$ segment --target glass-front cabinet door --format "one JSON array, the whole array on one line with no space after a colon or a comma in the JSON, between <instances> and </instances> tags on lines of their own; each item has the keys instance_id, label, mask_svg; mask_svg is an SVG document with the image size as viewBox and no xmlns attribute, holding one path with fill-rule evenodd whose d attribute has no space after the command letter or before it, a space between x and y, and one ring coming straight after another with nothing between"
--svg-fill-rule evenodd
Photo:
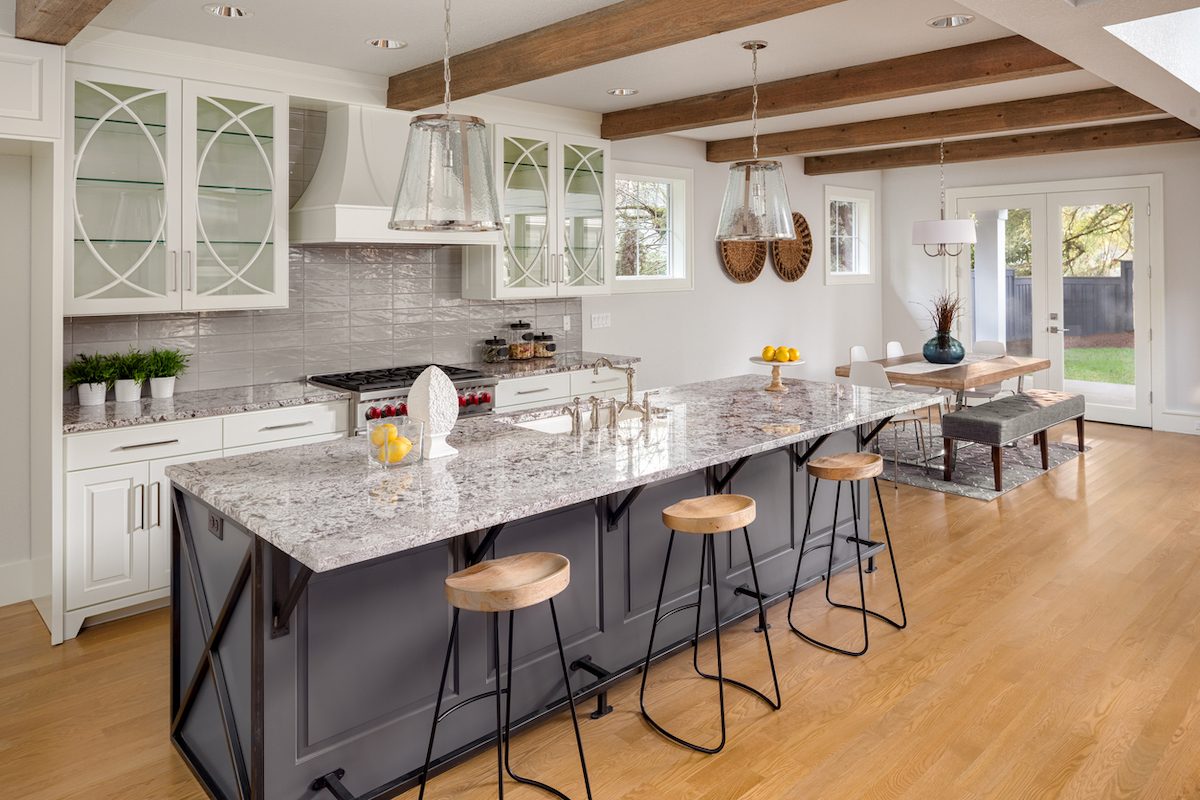
<instances>
[{"instance_id":1,"label":"glass-front cabinet door","mask_svg":"<svg viewBox=\"0 0 1200 800\"><path fill-rule=\"evenodd\" d=\"M606 149L603 142L590 140L569 140L559 137L562 179L562 215L563 225L560 244L562 271L558 277L561 295L575 295L605 293L609 292L608 263L613 244L609 240L613 234L611 207L612 191L606 191Z\"/></svg>"},{"instance_id":2,"label":"glass-front cabinet door","mask_svg":"<svg viewBox=\"0 0 1200 800\"><path fill-rule=\"evenodd\" d=\"M68 205L74 239L66 253L64 312L69 315L145 313L179 310L212 310L285 307L288 303L286 238L287 132L286 96L111 69L77 66L72 73L70 138L73 152Z\"/></svg>"},{"instance_id":3,"label":"glass-front cabinet door","mask_svg":"<svg viewBox=\"0 0 1200 800\"><path fill-rule=\"evenodd\" d=\"M551 162L555 152L553 142L537 132L502 128L499 135L501 157L500 170L501 204L503 216L502 274L497 289L497 297L549 297L556 293L553 270L557 263L555 219L556 196L555 171Z\"/></svg>"},{"instance_id":4,"label":"glass-front cabinet door","mask_svg":"<svg viewBox=\"0 0 1200 800\"><path fill-rule=\"evenodd\" d=\"M184 148L185 201L182 227L186 250L183 285L183 308L196 310L276 307L287 306L286 275L286 231L279 223L287 218L286 193L275 189L287 184L278 177L287 174L287 117L282 95L186 82L184 105L185 128L189 133Z\"/></svg>"},{"instance_id":5,"label":"glass-front cabinet door","mask_svg":"<svg viewBox=\"0 0 1200 800\"><path fill-rule=\"evenodd\" d=\"M78 68L68 102L71 107L73 158L68 202L73 240L67 251L69 266L65 274L66 313L118 313L166 311L180 308L178 280L180 179L179 81L99 69Z\"/></svg>"}]
</instances>

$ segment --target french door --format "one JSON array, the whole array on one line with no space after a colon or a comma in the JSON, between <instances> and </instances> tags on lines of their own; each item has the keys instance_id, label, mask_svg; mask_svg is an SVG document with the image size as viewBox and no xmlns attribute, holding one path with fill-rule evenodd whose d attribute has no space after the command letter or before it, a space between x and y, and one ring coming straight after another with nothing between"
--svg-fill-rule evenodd
<instances>
[{"instance_id":1,"label":"french door","mask_svg":"<svg viewBox=\"0 0 1200 800\"><path fill-rule=\"evenodd\" d=\"M1151 427L1150 283L1149 188L1114 185L1108 188L963 196L957 198L958 217L976 219L978 243L958 257L957 274L958 292L969 304L958 333L969 343L987 340L1005 342L1009 353L1050 359L1051 368L1033 375L1033 386L1085 394L1088 420Z\"/></svg>"}]
</instances>

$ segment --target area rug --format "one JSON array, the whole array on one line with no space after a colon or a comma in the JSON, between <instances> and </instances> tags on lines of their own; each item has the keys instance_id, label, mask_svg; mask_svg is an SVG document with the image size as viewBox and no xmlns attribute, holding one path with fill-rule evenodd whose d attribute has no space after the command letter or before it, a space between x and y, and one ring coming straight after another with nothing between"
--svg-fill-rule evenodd
<instances>
[{"instance_id":1,"label":"area rug","mask_svg":"<svg viewBox=\"0 0 1200 800\"><path fill-rule=\"evenodd\" d=\"M921 461L921 450L911 423L899 429L899 483L982 500L991 500L1045 473L1041 468L1040 451L1031 437L1024 438L1015 446L1003 448L1002 492L994 490L994 474L990 447L983 445L964 446L959 450L951 483L943 480L942 440L940 426L935 424L926 443L931 457L929 470L912 462ZM1048 445L1048 459L1051 470L1075 458L1080 454L1075 443L1050 441ZM893 474L893 436L889 427L878 436L878 450L885 460L883 477L891 481Z\"/></svg>"}]
</instances>

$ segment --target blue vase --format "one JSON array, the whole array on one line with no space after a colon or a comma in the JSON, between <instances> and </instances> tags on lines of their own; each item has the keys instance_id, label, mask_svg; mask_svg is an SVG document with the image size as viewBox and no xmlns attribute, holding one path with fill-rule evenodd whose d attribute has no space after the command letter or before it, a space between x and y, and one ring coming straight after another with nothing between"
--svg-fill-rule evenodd
<instances>
[{"instance_id":1,"label":"blue vase","mask_svg":"<svg viewBox=\"0 0 1200 800\"><path fill-rule=\"evenodd\" d=\"M926 342L923 347L923 355L926 360L932 363L945 364L956 364L963 360L965 353L965 349L961 343L950 335L949 331L938 331L935 336Z\"/></svg>"}]
</instances>

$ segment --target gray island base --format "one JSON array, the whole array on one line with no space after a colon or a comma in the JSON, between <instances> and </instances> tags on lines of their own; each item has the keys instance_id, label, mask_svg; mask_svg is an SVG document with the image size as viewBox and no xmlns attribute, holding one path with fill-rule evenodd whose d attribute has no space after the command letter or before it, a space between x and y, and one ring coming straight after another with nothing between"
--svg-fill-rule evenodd
<instances>
[{"instance_id":1,"label":"gray island base","mask_svg":"<svg viewBox=\"0 0 1200 800\"><path fill-rule=\"evenodd\" d=\"M762 392L762 376L744 376L663 390L653 422L629 421L578 437L533 432L513 424L529 415L500 416L461 422L449 439L458 456L389 472L370 468L362 438L171 467L173 501L171 739L208 793L219 799L389 798L417 785L452 616L441 585L447 575L478 559L535 551L557 552L571 559L571 584L556 600L576 700L597 699L596 714L605 712L605 689L633 673L643 659L668 536L660 511L681 499L726 491L753 496L759 513L750 529L767 604L788 597L812 487L802 463L810 456L859 450L889 417L930 404L928 396L788 379L788 394ZM567 708L548 611L544 604L516 614L512 717L525 728ZM447 704L495 688L490 629L485 615L464 613L451 667ZM486 701L462 708L439 725L436 759L441 771L494 744L494 707ZM716 553L723 626L757 615L749 573L744 543L722 536ZM851 506L831 525L833 495L817 496L811 545L833 544L836 569L854 564ZM678 536L663 608L694 602L701 537ZM679 613L659 626L660 658L690 648L695 616ZM815 558L811 574L801 574L801 588L821 580ZM868 497L860 492L859 519L868 519ZM514 766L522 757L519 736L513 744Z\"/></svg>"}]
</instances>

